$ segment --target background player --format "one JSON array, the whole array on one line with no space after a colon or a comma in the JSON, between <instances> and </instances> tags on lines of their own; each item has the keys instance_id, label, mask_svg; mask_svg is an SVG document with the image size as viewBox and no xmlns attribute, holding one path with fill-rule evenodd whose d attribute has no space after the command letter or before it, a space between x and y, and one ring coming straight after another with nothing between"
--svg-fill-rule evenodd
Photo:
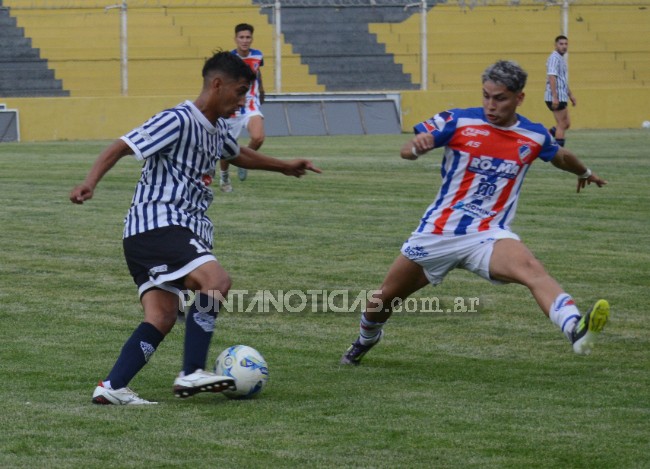
<instances>
[{"instance_id":1,"label":"background player","mask_svg":"<svg viewBox=\"0 0 650 469\"><path fill-rule=\"evenodd\" d=\"M243 22L235 27L235 38L236 48L231 52L240 57L249 66L256 76L246 96L246 104L242 106L228 119L228 123L231 127L231 134L237 139L245 127L251 137L247 147L257 151L262 145L265 138L264 119L260 108L265 99L265 94L262 79L261 68L264 64L262 51L251 48L253 40L254 26ZM232 192L232 186L229 175L229 163L223 159L220 164L221 169L220 178L220 187L223 192ZM238 168L238 176L241 181L245 180L247 176L247 170L243 168Z\"/></svg>"},{"instance_id":2,"label":"background player","mask_svg":"<svg viewBox=\"0 0 650 469\"><path fill-rule=\"evenodd\" d=\"M125 221L123 245L127 264L137 286L144 311L144 319L125 343L115 364L106 378L95 389L92 399L95 404L135 405L156 403L141 398L126 386L145 365L176 322L180 296L185 289L195 292L195 300L187 313L182 371L174 381L173 391L177 397L188 397L199 392L221 392L234 384L232 379L205 371L206 360L221 299L226 297L231 284L230 277L212 253L213 225L206 212L214 197L210 187L219 159L226 158L241 167L281 172L287 175L302 176L307 170L321 172L308 161L301 159L282 161L239 146L229 132L225 118L243 104L254 74L242 60L229 52L219 52L205 62L203 69L203 87L195 102L186 101L172 109L163 111L110 145L100 154L84 181L70 192L70 200L78 205L92 198L97 185L104 175L124 156L133 154L145 162Z\"/></svg>"},{"instance_id":3,"label":"background player","mask_svg":"<svg viewBox=\"0 0 650 469\"><path fill-rule=\"evenodd\" d=\"M483 89L483 108L446 110L415 126L415 136L404 144L400 152L401 157L412 160L434 148L445 146L441 172L443 180L437 197L425 212L420 224L403 246L375 297L368 302L361 318L359 337L341 358L341 363L357 365L368 350L381 340L384 324L392 313L391 306L429 284L438 285L453 268L464 268L496 284L511 282L522 284L528 288L542 310L573 344L574 352L582 354L589 354L597 333L601 331L609 317L609 304L604 300L599 300L591 311L582 317L572 299L512 231L509 226L515 214L520 188L528 168L537 157L578 176L577 192L588 183L603 186L606 182L590 170L571 152L557 145L542 125L533 123L515 112L523 100L527 73L514 62L500 61L486 69L482 77Z\"/></svg>"},{"instance_id":4,"label":"background player","mask_svg":"<svg viewBox=\"0 0 650 469\"><path fill-rule=\"evenodd\" d=\"M567 37L563 35L558 35L555 40L555 49L548 58L546 63L547 75L545 94L544 96L547 107L552 111L557 125L549 130L556 139L557 143L561 146L565 146L565 132L570 128L570 120L568 108L569 99L574 107L577 102L570 89L568 83L568 70L565 55L568 50L568 41Z\"/></svg>"}]
</instances>

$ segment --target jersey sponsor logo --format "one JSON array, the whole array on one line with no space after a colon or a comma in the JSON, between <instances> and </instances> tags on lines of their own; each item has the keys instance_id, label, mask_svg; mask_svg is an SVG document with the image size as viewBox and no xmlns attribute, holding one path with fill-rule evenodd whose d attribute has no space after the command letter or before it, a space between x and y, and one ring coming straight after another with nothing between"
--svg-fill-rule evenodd
<instances>
[{"instance_id":1,"label":"jersey sponsor logo","mask_svg":"<svg viewBox=\"0 0 650 469\"><path fill-rule=\"evenodd\" d=\"M416 259L423 258L427 256L428 256L428 252L421 246L409 246L405 248L404 249L404 253L408 258L412 259Z\"/></svg>"},{"instance_id":2,"label":"jersey sponsor logo","mask_svg":"<svg viewBox=\"0 0 650 469\"><path fill-rule=\"evenodd\" d=\"M468 137L484 136L485 137L489 136L490 134L489 130L476 128L474 127L466 127L461 131L461 135Z\"/></svg>"},{"instance_id":3,"label":"jersey sponsor logo","mask_svg":"<svg viewBox=\"0 0 650 469\"><path fill-rule=\"evenodd\" d=\"M481 156L472 158L468 167L469 171L491 177L502 177L510 179L514 179L517 175L520 169L518 165L510 161L487 156Z\"/></svg>"},{"instance_id":4,"label":"jersey sponsor logo","mask_svg":"<svg viewBox=\"0 0 650 469\"><path fill-rule=\"evenodd\" d=\"M480 200L490 200L495 193L497 188L497 184L488 181L487 179L482 179L473 195L475 199Z\"/></svg>"},{"instance_id":5,"label":"jersey sponsor logo","mask_svg":"<svg viewBox=\"0 0 650 469\"><path fill-rule=\"evenodd\" d=\"M148 131L141 127L137 129L136 130L137 134L145 141L148 142L152 142L154 138L150 135Z\"/></svg>"},{"instance_id":6,"label":"jersey sponsor logo","mask_svg":"<svg viewBox=\"0 0 650 469\"><path fill-rule=\"evenodd\" d=\"M434 131L434 130L438 130L438 129L433 119L429 119L425 121L424 120L423 125L428 132L430 133Z\"/></svg>"},{"instance_id":7,"label":"jersey sponsor logo","mask_svg":"<svg viewBox=\"0 0 650 469\"><path fill-rule=\"evenodd\" d=\"M212 184L213 180L212 176L209 174L204 174L201 176L201 180L205 186L209 186Z\"/></svg>"},{"instance_id":8,"label":"jersey sponsor logo","mask_svg":"<svg viewBox=\"0 0 650 469\"><path fill-rule=\"evenodd\" d=\"M164 273L168 271L168 266L165 264L162 265L153 267L149 270L149 275L154 277L158 275L159 274Z\"/></svg>"},{"instance_id":9,"label":"jersey sponsor logo","mask_svg":"<svg viewBox=\"0 0 650 469\"><path fill-rule=\"evenodd\" d=\"M433 120L435 128L439 130L441 130L445 127L446 123L453 121L453 113L448 111L444 111L434 116Z\"/></svg>"},{"instance_id":10,"label":"jersey sponsor logo","mask_svg":"<svg viewBox=\"0 0 650 469\"><path fill-rule=\"evenodd\" d=\"M474 218L478 218L483 219L495 216L497 212L493 210L487 210L483 208L479 205L473 202L467 203L460 201L451 208L457 210L461 210L465 212Z\"/></svg>"}]
</instances>

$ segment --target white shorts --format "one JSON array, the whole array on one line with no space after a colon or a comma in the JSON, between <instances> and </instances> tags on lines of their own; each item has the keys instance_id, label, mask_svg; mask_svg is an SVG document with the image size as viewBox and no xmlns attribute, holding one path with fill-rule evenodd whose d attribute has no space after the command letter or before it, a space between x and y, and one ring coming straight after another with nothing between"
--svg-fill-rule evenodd
<instances>
[{"instance_id":1,"label":"white shorts","mask_svg":"<svg viewBox=\"0 0 650 469\"><path fill-rule=\"evenodd\" d=\"M248 124L251 117L256 116L261 116L263 119L263 114L258 110L251 111L247 111L243 114L239 114L226 120L230 128L230 133L235 139L239 138L241 133L244 128L248 128Z\"/></svg>"},{"instance_id":2,"label":"white shorts","mask_svg":"<svg viewBox=\"0 0 650 469\"><path fill-rule=\"evenodd\" d=\"M459 236L445 236L414 232L401 248L401 253L409 259L421 265L427 278L432 285L438 285L450 271L456 268L461 268L477 274L495 284L501 284L505 283L491 278L489 272L489 264L495 242L500 239L521 239L515 234L506 230L499 229Z\"/></svg>"}]
</instances>

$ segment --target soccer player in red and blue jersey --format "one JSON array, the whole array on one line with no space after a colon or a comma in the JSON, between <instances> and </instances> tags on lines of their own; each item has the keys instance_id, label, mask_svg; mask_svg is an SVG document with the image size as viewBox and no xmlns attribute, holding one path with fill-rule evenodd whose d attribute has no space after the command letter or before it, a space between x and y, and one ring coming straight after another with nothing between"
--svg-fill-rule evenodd
<instances>
[{"instance_id":1,"label":"soccer player in red and blue jersey","mask_svg":"<svg viewBox=\"0 0 650 469\"><path fill-rule=\"evenodd\" d=\"M590 354L594 340L609 318L609 303L600 299L587 314L581 315L573 300L511 229L523 180L531 164L538 158L578 177L577 192L592 182L600 187L607 183L583 164L571 151L559 146L542 125L535 123L516 113L517 107L523 103L527 73L512 61L499 61L486 69L482 77L483 89L483 108L446 110L415 126L415 136L401 147L401 158L413 160L434 148L445 147L441 170L442 184L436 197L426 210L416 229L402 247L401 253L394 262L377 294L368 302L361 318L359 337L340 359L342 364L357 365L368 350L382 339L384 324L392 313L392 306L429 284L438 285L452 269L461 268L472 272L495 284L518 283L527 287L542 310L563 332L578 354Z\"/></svg>"},{"instance_id":2,"label":"soccer player in red and blue jersey","mask_svg":"<svg viewBox=\"0 0 650 469\"><path fill-rule=\"evenodd\" d=\"M265 95L262 78L261 68L264 64L263 53L259 50L251 48L253 40L254 27L246 23L242 23L235 26L235 38L236 48L230 52L241 58L251 69L257 78L252 82L246 97L246 103L238 109L227 121L231 128L230 132L237 139L244 128L248 131L250 139L247 147L256 150L260 149L265 139L264 117L261 111L261 105L264 101ZM223 159L220 165L221 171L220 176L220 187L223 192L232 192L232 187L228 171L229 163ZM247 170L243 168L238 168L238 177L242 182L247 178Z\"/></svg>"}]
</instances>

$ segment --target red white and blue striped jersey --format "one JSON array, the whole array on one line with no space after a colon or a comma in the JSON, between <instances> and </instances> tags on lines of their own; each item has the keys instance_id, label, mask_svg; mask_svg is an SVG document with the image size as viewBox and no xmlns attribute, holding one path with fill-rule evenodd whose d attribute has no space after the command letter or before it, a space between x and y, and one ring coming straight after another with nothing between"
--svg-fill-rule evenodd
<instances>
[{"instance_id":1,"label":"red white and blue striped jersey","mask_svg":"<svg viewBox=\"0 0 650 469\"><path fill-rule=\"evenodd\" d=\"M250 48L248 56L243 57L238 54L237 49L232 50L231 53L241 58L251 69L255 74L257 78L252 82L249 90L246 96L246 104L236 112L235 116L239 116L251 111L259 111L261 106L260 99L260 69L264 64L263 53L259 50Z\"/></svg>"},{"instance_id":2,"label":"red white and blue striped jersey","mask_svg":"<svg viewBox=\"0 0 650 469\"><path fill-rule=\"evenodd\" d=\"M234 158L239 154L239 145L229 132L229 127L224 119L219 118L215 127L192 102L187 101L172 108L159 113L140 126L120 138L134 151L136 159L144 161L141 176L136 186L131 206L126 216L123 237L127 237L165 226L179 226L188 228L211 247L214 233L213 225L206 212L213 199L213 193L209 186L216 172L218 160Z\"/></svg>"},{"instance_id":3,"label":"red white and blue striped jersey","mask_svg":"<svg viewBox=\"0 0 650 469\"><path fill-rule=\"evenodd\" d=\"M441 168L442 184L434 201L427 209L416 232L455 236L484 231L493 228L509 229L509 225L515 215L519 193L525 176L532 162L538 157L545 161L551 161L559 149L542 124L533 123L518 114L518 123L508 128L494 126L486 120L482 108L448 110L414 126L415 134L427 132L433 134L436 147L445 147Z\"/></svg>"}]
</instances>

